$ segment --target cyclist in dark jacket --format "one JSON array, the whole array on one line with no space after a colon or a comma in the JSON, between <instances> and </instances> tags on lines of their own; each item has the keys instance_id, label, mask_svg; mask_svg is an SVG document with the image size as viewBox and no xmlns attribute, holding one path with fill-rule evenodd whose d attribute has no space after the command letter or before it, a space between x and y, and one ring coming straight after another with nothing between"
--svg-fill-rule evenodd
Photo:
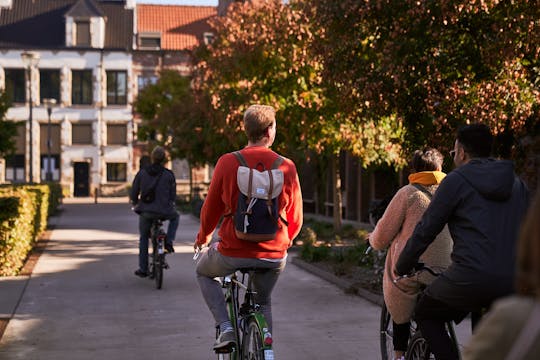
<instances>
[{"instance_id":1,"label":"cyclist in dark jacket","mask_svg":"<svg viewBox=\"0 0 540 360\"><path fill-rule=\"evenodd\" d=\"M494 300L512 293L515 269L516 243L520 224L528 205L528 191L525 185L515 174L512 161L489 159L492 143L492 136L488 127L481 123L460 127L452 154L457 168L442 181L432 201L402 252L396 266L395 272L401 275L411 273L419 257L447 223L454 242L451 258L452 262L448 269L429 285L415 308L416 321L437 359L459 359L444 328L444 322L448 320L460 321L470 312L489 307Z\"/></svg>"},{"instance_id":2,"label":"cyclist in dark jacket","mask_svg":"<svg viewBox=\"0 0 540 360\"><path fill-rule=\"evenodd\" d=\"M162 165L165 160L165 151L162 147L158 146L153 149L151 154L152 164L140 170L136 175L133 182L130 197L131 202L134 206L134 211L139 214L139 231L140 235L139 244L139 269L135 270L135 275L142 277L148 276L148 242L151 226L154 219L165 219L169 220L165 248L170 253L174 252L173 243L179 223L179 215L175 208L176 194L176 181L173 172L167 169ZM145 201L146 195L153 189L154 195Z\"/></svg>"}]
</instances>

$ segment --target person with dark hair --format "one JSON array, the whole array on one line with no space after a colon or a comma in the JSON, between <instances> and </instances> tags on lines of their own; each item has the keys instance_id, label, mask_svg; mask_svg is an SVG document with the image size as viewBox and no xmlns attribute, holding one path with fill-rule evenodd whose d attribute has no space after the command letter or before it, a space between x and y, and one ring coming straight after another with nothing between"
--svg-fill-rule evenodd
<instances>
[{"instance_id":1,"label":"person with dark hair","mask_svg":"<svg viewBox=\"0 0 540 360\"><path fill-rule=\"evenodd\" d=\"M528 190L524 182L515 175L512 161L489 158L493 140L490 129L485 124L473 124L460 127L451 155L457 168L448 174L441 183L430 204L401 253L395 267L395 274L400 275L410 274L414 269L420 256L447 224L454 243L450 266L425 289L415 308L415 319L437 360L458 359L445 327L445 322L451 320L459 322L470 312L477 313L480 309L487 308L497 299L512 293L516 255L515 246L520 225L528 205ZM473 326L477 320L475 316Z\"/></svg>"},{"instance_id":2,"label":"person with dark hair","mask_svg":"<svg viewBox=\"0 0 540 360\"><path fill-rule=\"evenodd\" d=\"M240 164L237 157L238 153L228 153L221 156L216 165L205 201L201 210L199 231L193 247L197 251L204 247L196 267L197 280L206 303L213 316L220 333L213 346L214 350L230 350L236 340L228 314L220 282L215 278L228 275L240 268L254 268L265 270L256 272L251 279L256 292L255 299L272 332L271 292L287 262L287 251L300 231L303 221L302 198L298 175L293 161L279 155L270 149L274 141L276 133L276 122L275 111L272 106L255 104L248 107L244 114L244 128L249 143L239 152L247 165L254 169L260 166L264 169L274 169L283 172L283 189L279 196L277 213L281 214L273 223L279 226L272 238L259 242L254 242L240 238L241 234L236 230L233 215L237 210L240 193L237 181ZM221 218L224 218L219 229L219 241L211 242L215 230Z\"/></svg>"},{"instance_id":3,"label":"person with dark hair","mask_svg":"<svg viewBox=\"0 0 540 360\"><path fill-rule=\"evenodd\" d=\"M516 294L499 300L495 302L491 311L483 317L471 339L464 349L463 360L499 359L514 360L533 360L538 359L540 351L540 223L540 191L537 190L536 196L532 203L522 227L517 248Z\"/></svg>"},{"instance_id":4,"label":"person with dark hair","mask_svg":"<svg viewBox=\"0 0 540 360\"><path fill-rule=\"evenodd\" d=\"M135 275L142 277L148 276L148 251L150 232L153 220L158 219L169 220L165 247L168 253L174 253L173 243L179 223L179 215L176 209L176 180L173 172L163 166L166 159L166 154L164 148L160 146L156 146L151 153L151 165L139 170L134 179L130 195L130 201L134 207L134 211L139 215L139 268L135 271Z\"/></svg>"},{"instance_id":5,"label":"person with dark hair","mask_svg":"<svg viewBox=\"0 0 540 360\"><path fill-rule=\"evenodd\" d=\"M433 195L446 174L442 172L443 156L439 151L433 148L426 148L414 152L411 162L411 173L409 177L409 184L404 186L395 194L375 228L369 236L370 245L377 250L388 248L383 276L383 292L385 304L392 318L393 332L394 359L399 360L404 359L410 332L410 319L419 294L422 288L434 279L430 274L423 274L418 277L401 280L399 288L394 285L393 269L402 250L424 212L428 207ZM434 242L428 247L421 257L421 261L431 268L441 271L450 264L450 255L452 247L452 240L446 226Z\"/></svg>"}]
</instances>

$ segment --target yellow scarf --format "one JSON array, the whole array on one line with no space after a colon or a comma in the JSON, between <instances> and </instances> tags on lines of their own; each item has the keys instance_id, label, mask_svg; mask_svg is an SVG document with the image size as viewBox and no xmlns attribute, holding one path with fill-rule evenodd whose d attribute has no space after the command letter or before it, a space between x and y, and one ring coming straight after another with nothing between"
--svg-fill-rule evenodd
<instances>
[{"instance_id":1,"label":"yellow scarf","mask_svg":"<svg viewBox=\"0 0 540 360\"><path fill-rule=\"evenodd\" d=\"M408 177L409 183L417 183L423 185L430 185L439 184L443 180L446 175L444 172L438 171L422 171L424 172L419 172L411 174Z\"/></svg>"}]
</instances>

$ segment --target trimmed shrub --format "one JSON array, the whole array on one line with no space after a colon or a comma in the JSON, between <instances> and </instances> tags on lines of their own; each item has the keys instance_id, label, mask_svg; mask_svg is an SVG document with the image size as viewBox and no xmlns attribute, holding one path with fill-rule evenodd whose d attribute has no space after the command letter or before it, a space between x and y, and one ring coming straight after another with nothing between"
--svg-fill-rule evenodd
<instances>
[{"instance_id":1,"label":"trimmed shrub","mask_svg":"<svg viewBox=\"0 0 540 360\"><path fill-rule=\"evenodd\" d=\"M0 193L0 212L1 216L0 229L0 276L6 276L15 275L21 269L28 254L32 248L35 240L35 229L33 222L36 215L36 209L35 205L36 195L30 192L20 190L18 191L13 191L12 194L6 194L8 191Z\"/></svg>"}]
</instances>

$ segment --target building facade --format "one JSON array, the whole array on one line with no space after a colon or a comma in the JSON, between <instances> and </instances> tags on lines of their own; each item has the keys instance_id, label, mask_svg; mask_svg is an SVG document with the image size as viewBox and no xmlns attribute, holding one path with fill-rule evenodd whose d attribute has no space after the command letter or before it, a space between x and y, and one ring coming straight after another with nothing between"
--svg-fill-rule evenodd
<instances>
[{"instance_id":1,"label":"building facade","mask_svg":"<svg viewBox=\"0 0 540 360\"><path fill-rule=\"evenodd\" d=\"M156 81L162 69L174 69L185 75L189 75L192 63L190 51L203 40L209 27L207 19L216 14L216 7L197 7L136 5L134 0L0 0L0 90L5 91L11 103L5 118L18 124L15 154L0 162L0 182L39 182L49 180L61 182L67 196L124 195L140 165L140 159L148 153L148 144L137 142L136 135L139 118L134 114L132 105L139 88ZM186 163L176 159L172 165L179 179L185 178ZM208 180L203 171L202 180Z\"/></svg>"}]
</instances>

